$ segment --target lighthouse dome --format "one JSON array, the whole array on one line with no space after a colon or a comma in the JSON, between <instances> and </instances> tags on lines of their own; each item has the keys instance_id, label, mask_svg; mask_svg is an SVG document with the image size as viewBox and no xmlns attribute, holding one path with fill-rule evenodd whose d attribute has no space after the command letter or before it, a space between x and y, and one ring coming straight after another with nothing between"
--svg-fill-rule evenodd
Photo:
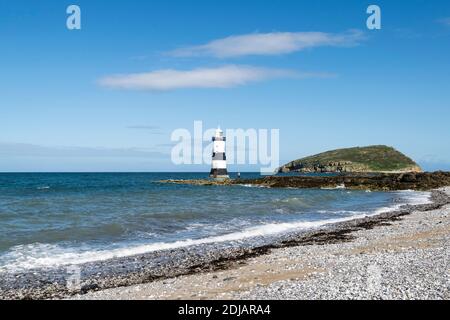
<instances>
[{"instance_id":1,"label":"lighthouse dome","mask_svg":"<svg viewBox=\"0 0 450 320\"><path fill-rule=\"evenodd\" d=\"M223 131L219 128L221 127L218 127L215 132L215 136L218 137L223 137Z\"/></svg>"}]
</instances>

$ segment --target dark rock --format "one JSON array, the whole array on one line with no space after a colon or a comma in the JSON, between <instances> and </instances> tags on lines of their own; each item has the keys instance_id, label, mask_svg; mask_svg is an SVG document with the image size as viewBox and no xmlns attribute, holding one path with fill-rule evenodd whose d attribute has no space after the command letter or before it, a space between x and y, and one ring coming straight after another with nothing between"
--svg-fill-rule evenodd
<instances>
[{"instance_id":1,"label":"dark rock","mask_svg":"<svg viewBox=\"0 0 450 320\"><path fill-rule=\"evenodd\" d=\"M81 287L80 291L83 295L84 294L90 291L98 290L99 288L98 284L94 283L92 284L87 284Z\"/></svg>"},{"instance_id":2,"label":"dark rock","mask_svg":"<svg viewBox=\"0 0 450 320\"><path fill-rule=\"evenodd\" d=\"M373 174L349 174L333 176L275 176L256 179L250 179L230 180L228 184L251 184L277 188L289 187L302 188L333 188L344 185L349 189L372 190L427 190L436 189L441 187L450 186L450 172L440 172L414 173L395 173Z\"/></svg>"}]
</instances>

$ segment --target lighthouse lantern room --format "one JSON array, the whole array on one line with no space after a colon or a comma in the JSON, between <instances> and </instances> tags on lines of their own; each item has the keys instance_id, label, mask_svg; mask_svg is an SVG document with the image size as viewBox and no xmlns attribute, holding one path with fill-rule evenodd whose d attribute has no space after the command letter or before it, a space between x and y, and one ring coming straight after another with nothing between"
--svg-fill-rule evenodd
<instances>
[{"instance_id":1,"label":"lighthouse lantern room","mask_svg":"<svg viewBox=\"0 0 450 320\"><path fill-rule=\"evenodd\" d=\"M212 166L210 173L210 178L221 179L227 179L229 178L227 170L226 159L225 149L226 137L224 136L223 132L220 127L216 130L215 135L212 139L213 143Z\"/></svg>"}]
</instances>

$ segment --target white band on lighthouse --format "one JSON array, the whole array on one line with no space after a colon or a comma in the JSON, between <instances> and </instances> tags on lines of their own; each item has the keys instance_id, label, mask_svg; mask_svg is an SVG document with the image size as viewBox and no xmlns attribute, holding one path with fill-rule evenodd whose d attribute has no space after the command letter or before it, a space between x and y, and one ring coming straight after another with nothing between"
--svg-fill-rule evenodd
<instances>
[{"instance_id":1,"label":"white band on lighthouse","mask_svg":"<svg viewBox=\"0 0 450 320\"><path fill-rule=\"evenodd\" d=\"M226 137L223 136L223 132L219 127L216 131L215 136L212 138L213 142L212 167L210 173L210 177L222 179L229 178L226 164L225 145Z\"/></svg>"},{"instance_id":2,"label":"white band on lighthouse","mask_svg":"<svg viewBox=\"0 0 450 320\"><path fill-rule=\"evenodd\" d=\"M213 160L212 167L214 169L226 169L226 161L224 160L215 160L214 162Z\"/></svg>"}]
</instances>

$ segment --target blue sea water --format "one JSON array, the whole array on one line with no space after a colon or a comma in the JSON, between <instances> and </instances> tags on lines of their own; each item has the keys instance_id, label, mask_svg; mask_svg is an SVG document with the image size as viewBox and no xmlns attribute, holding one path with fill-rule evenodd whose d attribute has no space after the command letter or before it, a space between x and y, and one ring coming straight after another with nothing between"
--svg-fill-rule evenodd
<instances>
[{"instance_id":1,"label":"blue sea water","mask_svg":"<svg viewBox=\"0 0 450 320\"><path fill-rule=\"evenodd\" d=\"M341 189L324 190L320 189L277 189L254 187L242 185L230 186L198 186L160 183L164 179L194 179L205 178L206 174L200 173L0 173L0 272L94 261L158 250L170 249L195 244L245 240L285 232L316 227L324 224L377 213L394 208L406 203L423 203L428 201L429 193L411 192L370 192ZM258 177L258 174L243 173L242 178Z\"/></svg>"}]
</instances>

